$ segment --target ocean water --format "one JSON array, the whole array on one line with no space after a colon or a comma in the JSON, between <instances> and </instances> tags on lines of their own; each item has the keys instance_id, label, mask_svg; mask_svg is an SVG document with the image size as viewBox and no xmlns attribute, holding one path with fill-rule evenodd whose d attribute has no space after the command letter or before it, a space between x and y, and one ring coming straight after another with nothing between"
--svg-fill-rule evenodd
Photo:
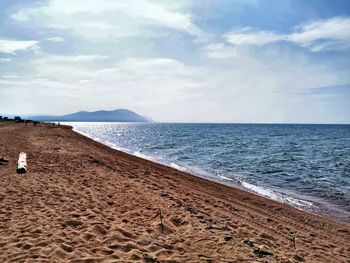
<instances>
[{"instance_id":1,"label":"ocean water","mask_svg":"<svg viewBox=\"0 0 350 263\"><path fill-rule=\"evenodd\" d=\"M183 124L139 123L70 123L66 124L73 126L74 130L117 149L182 170L222 183L248 190L269 198L292 205L298 208L317 213L330 215L346 221L350 220L350 125L251 124Z\"/></svg>"}]
</instances>

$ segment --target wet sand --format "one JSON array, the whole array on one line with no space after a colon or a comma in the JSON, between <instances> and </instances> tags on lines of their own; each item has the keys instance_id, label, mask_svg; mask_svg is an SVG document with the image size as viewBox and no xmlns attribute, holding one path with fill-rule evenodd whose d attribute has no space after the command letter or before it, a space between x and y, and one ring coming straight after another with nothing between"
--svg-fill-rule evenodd
<instances>
[{"instance_id":1,"label":"wet sand","mask_svg":"<svg viewBox=\"0 0 350 263\"><path fill-rule=\"evenodd\" d=\"M8 164L0 165L0 262L350 262L350 224L340 222L311 214L286 205L250 193L213 182L112 149L72 131L70 127L40 124L35 127L31 124L0 123L0 156L9 160ZM16 174L18 154L22 151L27 152L28 172L24 174Z\"/></svg>"}]
</instances>

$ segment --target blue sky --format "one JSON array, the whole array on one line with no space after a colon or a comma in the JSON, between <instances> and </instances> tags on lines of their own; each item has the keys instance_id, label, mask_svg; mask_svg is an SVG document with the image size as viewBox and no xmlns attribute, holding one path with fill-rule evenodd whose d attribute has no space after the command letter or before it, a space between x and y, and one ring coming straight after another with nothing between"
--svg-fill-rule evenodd
<instances>
[{"instance_id":1,"label":"blue sky","mask_svg":"<svg viewBox=\"0 0 350 263\"><path fill-rule=\"evenodd\" d=\"M128 108L159 121L192 122L267 122L290 123L350 123L350 1L292 0L222 0L184 1L130 0L126 1L100 0L87 0L83 2L75 0L24 1L2 0L0 4L0 112L22 114L63 114L81 110Z\"/></svg>"}]
</instances>

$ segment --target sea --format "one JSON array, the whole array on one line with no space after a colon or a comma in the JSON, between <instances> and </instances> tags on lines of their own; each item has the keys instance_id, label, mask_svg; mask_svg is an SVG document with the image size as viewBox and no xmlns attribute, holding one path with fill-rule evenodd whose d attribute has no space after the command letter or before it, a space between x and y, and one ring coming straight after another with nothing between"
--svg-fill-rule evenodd
<instances>
[{"instance_id":1,"label":"sea","mask_svg":"<svg viewBox=\"0 0 350 263\"><path fill-rule=\"evenodd\" d=\"M74 130L95 140L121 151L184 171L227 185L240 188L277 201L282 202L312 213L327 215L350 223L350 125L283 124L207 124L175 123L112 123L70 122L65 124L73 126Z\"/></svg>"}]
</instances>

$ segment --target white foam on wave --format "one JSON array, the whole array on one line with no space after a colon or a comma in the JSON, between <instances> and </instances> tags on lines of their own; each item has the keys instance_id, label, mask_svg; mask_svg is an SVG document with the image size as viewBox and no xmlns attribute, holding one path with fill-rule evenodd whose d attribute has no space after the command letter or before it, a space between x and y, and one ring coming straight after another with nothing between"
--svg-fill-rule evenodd
<instances>
[{"instance_id":1,"label":"white foam on wave","mask_svg":"<svg viewBox=\"0 0 350 263\"><path fill-rule=\"evenodd\" d=\"M222 175L218 175L219 178L223 180L230 181L236 181L234 179L230 178L227 177Z\"/></svg>"},{"instance_id":2,"label":"white foam on wave","mask_svg":"<svg viewBox=\"0 0 350 263\"><path fill-rule=\"evenodd\" d=\"M280 202L289 204L294 206L306 208L304 207L312 207L314 206L312 202L307 201L291 197L292 196L287 196L283 194L274 191L263 187L254 185L246 182L242 180L240 180L240 182L244 188L246 188L258 194L263 196Z\"/></svg>"},{"instance_id":3,"label":"white foam on wave","mask_svg":"<svg viewBox=\"0 0 350 263\"><path fill-rule=\"evenodd\" d=\"M172 162L171 164L170 162L170 167L174 168L178 170L186 172L187 171L188 171L186 168L179 165L177 165L177 164Z\"/></svg>"}]
</instances>

